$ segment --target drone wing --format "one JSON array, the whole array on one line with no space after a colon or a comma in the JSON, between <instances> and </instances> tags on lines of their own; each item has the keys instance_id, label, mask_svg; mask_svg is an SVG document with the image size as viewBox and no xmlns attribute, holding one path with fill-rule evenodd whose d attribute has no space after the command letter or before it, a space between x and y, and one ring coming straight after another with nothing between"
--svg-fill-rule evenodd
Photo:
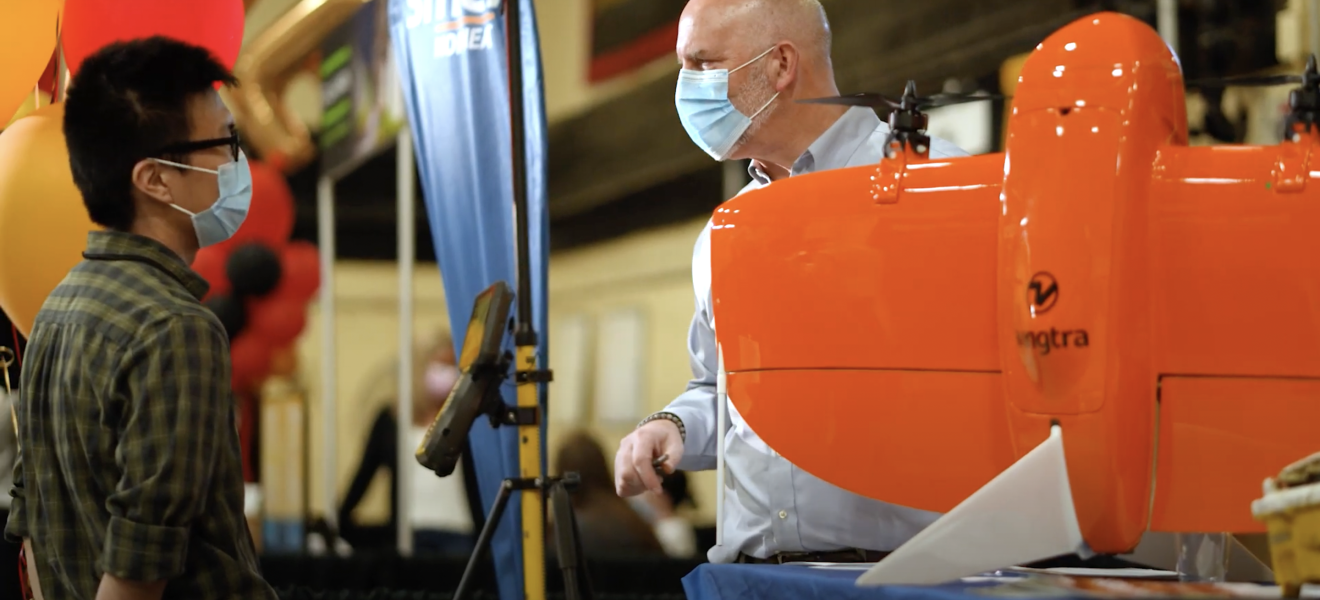
<instances>
[{"instance_id":1,"label":"drone wing","mask_svg":"<svg viewBox=\"0 0 1320 600\"><path fill-rule=\"evenodd\" d=\"M1169 147L1160 152L1151 189L1155 329L1156 357L1161 379L1157 474L1151 528L1160 531L1261 531L1264 527L1250 516L1250 501L1260 496L1262 481L1286 465L1317 451L1315 424L1320 421L1320 236L1320 172L1310 170L1311 142L1260 147Z\"/></svg>"},{"instance_id":2,"label":"drone wing","mask_svg":"<svg viewBox=\"0 0 1320 600\"><path fill-rule=\"evenodd\" d=\"M901 505L930 510L947 511L1014 462L1000 379L996 327L997 232L1003 174L1003 154L908 163L896 204L878 204L872 191L879 166L857 167L790 178L733 199L716 210L711 237L716 331L725 357L729 396L735 409L768 445L809 473L845 489Z\"/></svg>"}]
</instances>

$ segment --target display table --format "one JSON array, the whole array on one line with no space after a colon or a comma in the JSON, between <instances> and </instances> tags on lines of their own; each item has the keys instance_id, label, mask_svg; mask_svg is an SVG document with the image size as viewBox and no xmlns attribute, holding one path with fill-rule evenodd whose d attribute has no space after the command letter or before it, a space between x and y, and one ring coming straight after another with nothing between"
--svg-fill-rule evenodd
<instances>
[{"instance_id":1,"label":"display table","mask_svg":"<svg viewBox=\"0 0 1320 600\"><path fill-rule=\"evenodd\" d=\"M701 564L682 580L688 600L748 600L752 599L839 600L966 600L974 596L968 592L973 588L997 585L994 581L963 583L926 587L881 587L863 588L855 586L855 581L865 570L859 565L817 568L795 564L781 565ZM1020 579L1006 576L1005 580Z\"/></svg>"},{"instance_id":2,"label":"display table","mask_svg":"<svg viewBox=\"0 0 1320 600\"><path fill-rule=\"evenodd\" d=\"M702 564L682 579L687 600L985 600L993 598L1035 598L1068 599L1176 597L1216 597L1277 598L1280 592L1276 586L1247 583L1197 584L1168 580L1177 574L1141 569L1122 570L1067 567L1029 573L1015 572L967 578L959 582L936 586L908 586L856 587L855 582L868 565L836 565L821 567L791 564L776 565Z\"/></svg>"}]
</instances>

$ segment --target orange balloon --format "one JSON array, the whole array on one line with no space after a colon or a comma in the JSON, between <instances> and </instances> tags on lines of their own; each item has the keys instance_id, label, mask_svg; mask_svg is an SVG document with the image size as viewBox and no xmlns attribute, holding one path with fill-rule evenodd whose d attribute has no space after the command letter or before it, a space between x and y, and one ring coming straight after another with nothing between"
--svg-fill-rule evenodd
<instances>
[{"instance_id":1,"label":"orange balloon","mask_svg":"<svg viewBox=\"0 0 1320 600\"><path fill-rule=\"evenodd\" d=\"M64 0L17 0L0 3L0 127L12 116L33 93L55 50L58 36L58 23Z\"/></svg>"},{"instance_id":2,"label":"orange balloon","mask_svg":"<svg viewBox=\"0 0 1320 600\"><path fill-rule=\"evenodd\" d=\"M59 103L37 109L0 133L0 306L24 335L29 334L34 318L44 300L71 268L79 262L90 230L98 229L87 215L80 193L73 182L62 129L64 106Z\"/></svg>"}]
</instances>

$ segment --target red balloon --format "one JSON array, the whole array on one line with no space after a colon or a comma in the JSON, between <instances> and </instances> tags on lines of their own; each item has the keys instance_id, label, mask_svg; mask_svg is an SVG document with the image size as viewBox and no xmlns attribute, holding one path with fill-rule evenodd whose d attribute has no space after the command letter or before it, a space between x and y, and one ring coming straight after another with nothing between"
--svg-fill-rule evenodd
<instances>
[{"instance_id":1,"label":"red balloon","mask_svg":"<svg viewBox=\"0 0 1320 600\"><path fill-rule=\"evenodd\" d=\"M247 304L247 323L245 332L249 331L271 347L278 347L290 344L302 333L306 324L306 302L293 298L273 296L265 299L252 301Z\"/></svg>"},{"instance_id":2,"label":"red balloon","mask_svg":"<svg viewBox=\"0 0 1320 600\"><path fill-rule=\"evenodd\" d=\"M229 256L228 252L218 247L210 247L202 249L197 253L191 266L192 270L202 276L211 286L207 296L222 295L228 292L230 287L225 268Z\"/></svg>"},{"instance_id":3,"label":"red balloon","mask_svg":"<svg viewBox=\"0 0 1320 600\"><path fill-rule=\"evenodd\" d=\"M273 351L271 345L252 331L244 331L231 344L230 352L231 358L231 383L234 390L243 391L256 387L266 378L270 371Z\"/></svg>"},{"instance_id":4,"label":"red balloon","mask_svg":"<svg viewBox=\"0 0 1320 600\"><path fill-rule=\"evenodd\" d=\"M61 35L63 52L71 73L76 73L86 58L112 42L162 35L209 49L227 67L232 69L236 63L244 32L244 4L241 0L66 0Z\"/></svg>"},{"instance_id":5,"label":"red balloon","mask_svg":"<svg viewBox=\"0 0 1320 600\"><path fill-rule=\"evenodd\" d=\"M308 242L299 240L289 243L281 252L282 275L279 283L272 293L272 298L293 299L305 304L315 295L320 284L320 268L319 255L316 246Z\"/></svg>"}]
</instances>

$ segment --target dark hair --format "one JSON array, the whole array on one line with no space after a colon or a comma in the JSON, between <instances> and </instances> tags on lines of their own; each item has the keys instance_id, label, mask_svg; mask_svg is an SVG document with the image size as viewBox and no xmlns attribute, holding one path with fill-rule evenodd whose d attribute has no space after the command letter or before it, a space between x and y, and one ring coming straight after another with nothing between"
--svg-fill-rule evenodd
<instances>
[{"instance_id":1,"label":"dark hair","mask_svg":"<svg viewBox=\"0 0 1320 600\"><path fill-rule=\"evenodd\" d=\"M134 165L169 145L188 141L190 130L188 103L198 95L212 92L216 81L233 87L237 80L207 49L159 36L110 44L86 59L71 82L65 104L63 127L74 182L80 190L91 221L111 229L126 230L135 219L131 178Z\"/></svg>"},{"instance_id":2,"label":"dark hair","mask_svg":"<svg viewBox=\"0 0 1320 600\"><path fill-rule=\"evenodd\" d=\"M614 483L608 462L600 445L590 433L582 430L572 432L565 437L560 447L556 462L556 473L577 472L581 479L581 489L585 492L602 491L614 496ZM579 497L586 496L581 493Z\"/></svg>"}]
</instances>

